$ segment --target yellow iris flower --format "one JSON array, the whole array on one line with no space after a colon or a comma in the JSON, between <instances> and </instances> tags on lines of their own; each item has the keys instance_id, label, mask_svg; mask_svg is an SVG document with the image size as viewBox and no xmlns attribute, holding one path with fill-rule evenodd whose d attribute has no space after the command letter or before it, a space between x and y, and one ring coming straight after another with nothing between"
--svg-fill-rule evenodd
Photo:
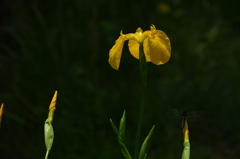
<instances>
[{"instance_id":1,"label":"yellow iris flower","mask_svg":"<svg viewBox=\"0 0 240 159\"><path fill-rule=\"evenodd\" d=\"M160 30L156 30L156 28L154 25L150 26L150 30L143 32L141 28L137 28L136 33L123 34L121 30L119 38L116 41L114 46L113 46L109 52L109 59L108 61L112 68L116 70L120 69L119 68L122 52L123 47L125 40L129 40L128 44L130 53L131 53L133 57L139 59L139 46L143 44L143 48L146 59L147 62L151 62L154 64L158 65L166 63L170 58L171 52L171 48L170 41L166 34L162 31Z\"/></svg>"}]
</instances>

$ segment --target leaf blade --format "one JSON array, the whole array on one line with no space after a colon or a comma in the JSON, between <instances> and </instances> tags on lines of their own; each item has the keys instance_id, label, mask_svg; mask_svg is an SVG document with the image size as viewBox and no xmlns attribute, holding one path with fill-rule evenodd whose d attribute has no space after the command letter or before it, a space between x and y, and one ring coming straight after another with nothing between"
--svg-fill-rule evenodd
<instances>
[{"instance_id":1,"label":"leaf blade","mask_svg":"<svg viewBox=\"0 0 240 159\"><path fill-rule=\"evenodd\" d=\"M120 118L119 131L119 135L124 142L125 136L125 131L126 125L125 127L126 123L126 116L125 109L122 116L121 120Z\"/></svg>"},{"instance_id":2,"label":"leaf blade","mask_svg":"<svg viewBox=\"0 0 240 159\"><path fill-rule=\"evenodd\" d=\"M113 130L115 133L117 137L118 142L120 147L120 150L124 158L125 159L132 159L130 154L127 149L124 143L123 142L123 141L120 135L119 136L119 132L116 127L112 120L110 118L110 123L113 129Z\"/></svg>"},{"instance_id":3,"label":"leaf blade","mask_svg":"<svg viewBox=\"0 0 240 159\"><path fill-rule=\"evenodd\" d=\"M153 134L155 125L154 125L150 131L148 135L145 139L140 150L139 157L139 159L145 159L149 150Z\"/></svg>"}]
</instances>

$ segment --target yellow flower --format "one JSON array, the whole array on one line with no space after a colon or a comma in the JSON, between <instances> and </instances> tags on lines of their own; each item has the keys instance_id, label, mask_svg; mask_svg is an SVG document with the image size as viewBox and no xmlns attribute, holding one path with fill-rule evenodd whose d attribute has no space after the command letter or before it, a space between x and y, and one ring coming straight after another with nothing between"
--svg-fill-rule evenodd
<instances>
[{"instance_id":1,"label":"yellow flower","mask_svg":"<svg viewBox=\"0 0 240 159\"><path fill-rule=\"evenodd\" d=\"M154 25L150 26L150 30L143 32L141 28L137 28L136 33L123 34L121 30L119 38L116 41L114 46L113 46L109 52L109 59L108 61L112 68L118 70L120 63L122 52L123 47L125 40L129 40L128 44L130 53L136 58L139 59L139 46L143 44L143 48L146 59L147 62L151 62L157 65L163 64L167 62L170 58L171 52L171 48L170 41L166 34L162 31L160 30L156 30L156 28Z\"/></svg>"}]
</instances>

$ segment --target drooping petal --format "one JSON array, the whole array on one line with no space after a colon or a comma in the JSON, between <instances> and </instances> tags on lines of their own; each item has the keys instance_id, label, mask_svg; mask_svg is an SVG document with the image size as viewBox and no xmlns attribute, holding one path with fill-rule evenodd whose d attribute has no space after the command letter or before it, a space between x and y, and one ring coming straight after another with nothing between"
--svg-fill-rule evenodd
<instances>
[{"instance_id":1,"label":"drooping petal","mask_svg":"<svg viewBox=\"0 0 240 159\"><path fill-rule=\"evenodd\" d=\"M124 45L124 41L127 40L121 35L116 41L114 46L110 49L109 54L109 59L108 61L111 66L113 69L118 70L119 68L121 58L123 46Z\"/></svg>"},{"instance_id":2,"label":"drooping petal","mask_svg":"<svg viewBox=\"0 0 240 159\"><path fill-rule=\"evenodd\" d=\"M167 62L170 58L171 52L171 48L170 41L166 34L160 30L152 30L152 34L145 40L147 41L145 45L146 45L145 52L146 50L145 54L148 54L150 57L151 62L157 65L163 64Z\"/></svg>"},{"instance_id":3,"label":"drooping petal","mask_svg":"<svg viewBox=\"0 0 240 159\"><path fill-rule=\"evenodd\" d=\"M134 58L139 59L139 49L140 43L139 45L138 41L134 40L129 40L128 44L129 50L133 57L136 57Z\"/></svg>"}]
</instances>

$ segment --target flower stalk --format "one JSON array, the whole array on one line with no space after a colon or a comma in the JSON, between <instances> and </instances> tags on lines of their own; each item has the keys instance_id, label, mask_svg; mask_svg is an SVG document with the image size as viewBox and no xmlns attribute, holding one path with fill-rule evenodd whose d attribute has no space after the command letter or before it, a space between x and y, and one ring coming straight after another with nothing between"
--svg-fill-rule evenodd
<instances>
[{"instance_id":1,"label":"flower stalk","mask_svg":"<svg viewBox=\"0 0 240 159\"><path fill-rule=\"evenodd\" d=\"M139 149L139 145L141 132L143 116L144 108L146 104L146 100L147 82L147 64L145 55L143 50L143 46L144 45L140 44L139 51L139 66L140 70L141 86L142 90L141 91L141 98L140 109L138 123L137 133L136 138L135 151L134 155L134 159L137 159Z\"/></svg>"}]
</instances>

